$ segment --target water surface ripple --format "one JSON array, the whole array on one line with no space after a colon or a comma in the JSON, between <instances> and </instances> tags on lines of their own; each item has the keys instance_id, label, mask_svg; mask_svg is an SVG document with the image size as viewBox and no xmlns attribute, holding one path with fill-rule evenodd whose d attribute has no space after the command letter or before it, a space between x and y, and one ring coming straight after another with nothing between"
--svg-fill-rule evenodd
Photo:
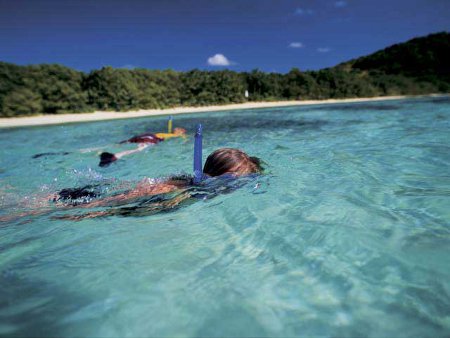
<instances>
[{"instance_id":1,"label":"water surface ripple","mask_svg":"<svg viewBox=\"0 0 450 338\"><path fill-rule=\"evenodd\" d=\"M171 140L103 168L98 167L98 152L106 150L113 152L131 148L116 143L138 133L164 130L167 118L160 117L44 127L0 130L0 217L6 217L38 207L37 200L58 189L93 184L101 186L105 194L124 189L145 177L159 177L192 171L192 133L197 122L204 123L204 155L220 147L239 147L266 162L266 174L233 192L187 204L170 212L149 212L136 217L112 216L75 222L54 217L80 212L54 210L47 214L28 216L0 223L0 336L94 336L98 337L177 336L294 336L445 337L450 331L450 99L444 98L278 108L175 116L175 124L191 131L188 140Z\"/></svg>"}]
</instances>

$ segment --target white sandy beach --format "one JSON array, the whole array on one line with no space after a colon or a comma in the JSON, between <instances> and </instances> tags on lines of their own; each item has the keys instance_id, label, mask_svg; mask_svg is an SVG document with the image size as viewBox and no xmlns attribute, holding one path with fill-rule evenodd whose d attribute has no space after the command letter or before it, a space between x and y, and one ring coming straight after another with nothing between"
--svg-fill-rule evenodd
<instances>
[{"instance_id":1,"label":"white sandy beach","mask_svg":"<svg viewBox=\"0 0 450 338\"><path fill-rule=\"evenodd\" d=\"M341 103L367 102L377 101L394 100L420 96L385 96L387 97L364 98L340 99L317 100L295 101L257 102L252 102L237 104L197 107L180 107L168 109L158 109L131 111L126 112L98 111L93 113L50 115L45 115L26 117L4 118L0 118L0 128L18 127L47 125L71 123L133 118L138 118L150 116L182 114L243 109L265 108L304 105L311 105ZM432 94L431 96L440 96Z\"/></svg>"}]
</instances>

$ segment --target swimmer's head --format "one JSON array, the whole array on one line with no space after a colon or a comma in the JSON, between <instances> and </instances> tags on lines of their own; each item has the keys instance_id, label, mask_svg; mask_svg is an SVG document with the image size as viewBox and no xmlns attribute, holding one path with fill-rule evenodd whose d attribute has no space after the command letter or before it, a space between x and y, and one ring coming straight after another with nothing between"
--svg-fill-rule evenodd
<instances>
[{"instance_id":1,"label":"swimmer's head","mask_svg":"<svg viewBox=\"0 0 450 338\"><path fill-rule=\"evenodd\" d=\"M100 154L100 161L99 166L102 167L108 166L110 164L118 159L114 154L106 152L104 152Z\"/></svg>"},{"instance_id":2,"label":"swimmer's head","mask_svg":"<svg viewBox=\"0 0 450 338\"><path fill-rule=\"evenodd\" d=\"M186 129L177 127L178 128L174 128L173 133L176 135L182 135L186 134Z\"/></svg>"},{"instance_id":3,"label":"swimmer's head","mask_svg":"<svg viewBox=\"0 0 450 338\"><path fill-rule=\"evenodd\" d=\"M208 156L203 169L204 174L214 177L215 176L219 176L224 174L245 175L255 173L261 173L263 170L260 159L256 157L251 157L241 150L232 148L222 148L215 151Z\"/></svg>"}]
</instances>

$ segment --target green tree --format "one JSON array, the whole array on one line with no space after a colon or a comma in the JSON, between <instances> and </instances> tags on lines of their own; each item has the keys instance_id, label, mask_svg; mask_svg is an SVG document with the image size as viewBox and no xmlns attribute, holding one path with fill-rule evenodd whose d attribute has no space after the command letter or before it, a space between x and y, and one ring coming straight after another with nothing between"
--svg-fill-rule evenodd
<instances>
[{"instance_id":1,"label":"green tree","mask_svg":"<svg viewBox=\"0 0 450 338\"><path fill-rule=\"evenodd\" d=\"M24 86L42 97L42 102L43 112L49 114L74 113L84 112L88 110L87 103L87 95L82 89L83 74L69 68L58 65L40 65L36 66L29 66L25 68L23 80Z\"/></svg>"},{"instance_id":2,"label":"green tree","mask_svg":"<svg viewBox=\"0 0 450 338\"><path fill-rule=\"evenodd\" d=\"M3 108L0 112L1 117L27 116L40 114L43 112L42 101L41 97L27 88L21 87L22 88L17 88L11 91L4 97L3 102Z\"/></svg>"},{"instance_id":3,"label":"green tree","mask_svg":"<svg viewBox=\"0 0 450 338\"><path fill-rule=\"evenodd\" d=\"M139 107L139 91L131 71L126 69L114 69L111 67L103 67L102 69L92 71L87 77L84 83L84 88L86 89L88 97L88 103L92 106L101 110L116 110L114 111L128 110Z\"/></svg>"}]
</instances>

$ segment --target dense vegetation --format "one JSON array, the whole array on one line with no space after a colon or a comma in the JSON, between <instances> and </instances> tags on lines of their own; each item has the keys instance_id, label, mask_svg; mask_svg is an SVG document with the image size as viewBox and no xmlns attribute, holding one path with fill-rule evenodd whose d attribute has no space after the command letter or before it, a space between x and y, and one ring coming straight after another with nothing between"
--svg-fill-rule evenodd
<instances>
[{"instance_id":1,"label":"dense vegetation","mask_svg":"<svg viewBox=\"0 0 450 338\"><path fill-rule=\"evenodd\" d=\"M80 113L96 110L109 110L122 111L134 109L163 108L178 106L196 106L216 104L238 103L246 101L293 100L362 97L409 94L423 94L450 91L450 33L443 32L411 40L405 43L395 45L370 55L322 70L303 72L295 68L286 74L266 73L257 70L239 73L227 70L219 71L208 71L194 70L187 72L177 72L172 70L118 69L107 67L85 74L60 65L44 65L22 66L0 62L0 116L5 117L44 114ZM247 89L250 97L246 99L244 94Z\"/></svg>"}]
</instances>

